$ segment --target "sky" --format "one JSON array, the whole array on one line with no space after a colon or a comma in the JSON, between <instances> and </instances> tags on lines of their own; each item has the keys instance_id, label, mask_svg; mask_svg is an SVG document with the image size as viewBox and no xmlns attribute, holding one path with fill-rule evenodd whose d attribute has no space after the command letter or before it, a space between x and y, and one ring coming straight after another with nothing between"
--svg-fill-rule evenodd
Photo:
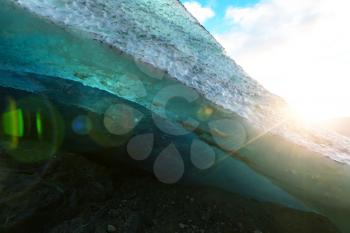
<instances>
[{"instance_id":1,"label":"sky","mask_svg":"<svg viewBox=\"0 0 350 233\"><path fill-rule=\"evenodd\" d=\"M215 37L223 46L231 57L252 77L257 80L269 90L285 99L298 112L308 118L320 119L346 116L350 116L350 25L350 16L348 12L350 8L350 1L346 0L192 0L182 0L185 6Z\"/></svg>"}]
</instances>

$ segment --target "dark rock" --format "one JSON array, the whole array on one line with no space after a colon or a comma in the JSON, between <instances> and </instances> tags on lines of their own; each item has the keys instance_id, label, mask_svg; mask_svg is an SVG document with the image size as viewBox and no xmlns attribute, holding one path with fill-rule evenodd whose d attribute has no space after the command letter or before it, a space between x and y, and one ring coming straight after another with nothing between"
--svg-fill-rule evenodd
<instances>
[{"instance_id":1,"label":"dark rock","mask_svg":"<svg viewBox=\"0 0 350 233\"><path fill-rule=\"evenodd\" d=\"M111 170L91 162L81 156L63 155L61 159L50 174L34 186L23 195L0 204L0 232L7 233L33 232L38 233L105 233L115 228L115 232L129 233L178 232L210 233L223 232L248 232L252 233L258 229L262 232L277 233L315 233L334 233L338 232L328 220L315 214L302 212L267 203L262 203L241 197L235 194L207 188L196 188L177 185L169 186L158 182L151 176L145 174L138 176L127 174L120 174L116 178ZM99 184L107 184L110 183L112 188L102 188ZM196 199L192 205L190 198ZM7 181L8 185L16 185Z\"/></svg>"}]
</instances>

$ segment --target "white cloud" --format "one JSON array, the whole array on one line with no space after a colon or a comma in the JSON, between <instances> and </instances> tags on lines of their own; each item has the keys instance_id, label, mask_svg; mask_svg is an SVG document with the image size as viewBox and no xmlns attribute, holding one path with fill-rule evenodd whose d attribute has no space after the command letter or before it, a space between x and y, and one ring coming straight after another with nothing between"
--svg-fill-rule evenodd
<instances>
[{"instance_id":1,"label":"white cloud","mask_svg":"<svg viewBox=\"0 0 350 233\"><path fill-rule=\"evenodd\" d=\"M241 8L229 7L226 12L226 20L230 21L231 28L225 33L215 36L221 42L231 56L254 78L258 80L270 90L286 98L290 103L295 105L303 111L308 111L321 114L338 115L350 114L350 28L348 24L350 17L348 11L350 2L346 0L264 0L258 4L250 7ZM327 113L323 110L327 108Z\"/></svg>"},{"instance_id":2,"label":"white cloud","mask_svg":"<svg viewBox=\"0 0 350 233\"><path fill-rule=\"evenodd\" d=\"M202 6L199 2L193 1L189 1L191 2L185 2L184 5L187 10L202 24L209 19L215 16L215 12L209 7L206 7Z\"/></svg>"}]
</instances>

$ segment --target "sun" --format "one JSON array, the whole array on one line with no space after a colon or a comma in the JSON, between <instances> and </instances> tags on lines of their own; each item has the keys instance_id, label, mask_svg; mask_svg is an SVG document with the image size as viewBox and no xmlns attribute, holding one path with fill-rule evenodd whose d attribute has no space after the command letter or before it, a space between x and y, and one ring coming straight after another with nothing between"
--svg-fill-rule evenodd
<instances>
[{"instance_id":1,"label":"sun","mask_svg":"<svg viewBox=\"0 0 350 233\"><path fill-rule=\"evenodd\" d=\"M297 101L289 102L291 108L296 117L308 124L319 124L323 122L327 121L331 119L335 119L346 116L348 115L347 110L347 106L341 100L334 98L330 97L326 98L316 98L318 99L309 98L307 95L303 98L301 98Z\"/></svg>"},{"instance_id":2,"label":"sun","mask_svg":"<svg viewBox=\"0 0 350 233\"><path fill-rule=\"evenodd\" d=\"M326 109L315 108L315 107L304 104L299 104L295 105L292 105L292 107L297 117L306 123L310 124L317 123L321 123L321 122L329 119L332 118L332 117Z\"/></svg>"},{"instance_id":3,"label":"sun","mask_svg":"<svg viewBox=\"0 0 350 233\"><path fill-rule=\"evenodd\" d=\"M337 77L332 77L327 80L323 79L318 80L312 77L306 76L303 80L296 78L291 80L288 76L282 83L275 82L274 86L268 89L272 92L283 98L288 104L290 108L290 114L307 123L320 123L341 118L350 116L350 80L345 78Z\"/></svg>"}]
</instances>

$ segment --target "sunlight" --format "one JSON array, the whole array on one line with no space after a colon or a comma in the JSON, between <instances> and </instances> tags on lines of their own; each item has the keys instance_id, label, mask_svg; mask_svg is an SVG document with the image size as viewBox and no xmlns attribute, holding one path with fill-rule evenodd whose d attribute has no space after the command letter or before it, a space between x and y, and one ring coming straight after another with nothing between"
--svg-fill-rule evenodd
<instances>
[{"instance_id":1,"label":"sunlight","mask_svg":"<svg viewBox=\"0 0 350 233\"><path fill-rule=\"evenodd\" d=\"M327 109L323 108L319 108L312 106L307 105L309 104L300 103L298 104L292 104L291 106L295 112L298 118L299 118L306 123L310 124L315 123L319 123L325 120L327 120L339 116L336 112L332 114Z\"/></svg>"},{"instance_id":2,"label":"sunlight","mask_svg":"<svg viewBox=\"0 0 350 233\"><path fill-rule=\"evenodd\" d=\"M224 46L230 56L236 60L245 70L248 74L269 90L285 99L303 118L309 121L320 121L326 119L350 116L350 106L348 102L350 98L350 72L349 68L350 52L349 42L350 38L350 29L343 24L349 21L349 1L341 0L322 0L318 1L286 0L282 1L276 0L271 0L247 7L238 7L230 6L226 12L225 20L231 23L231 27L224 32L215 35L216 39Z\"/></svg>"},{"instance_id":3,"label":"sunlight","mask_svg":"<svg viewBox=\"0 0 350 233\"><path fill-rule=\"evenodd\" d=\"M298 117L309 123L318 123L326 120L339 118L344 117L349 115L349 107L348 98L345 97L347 92L343 92L340 88L329 88L322 86L318 86L314 84L311 86L304 86L304 88L299 88L299 92L297 88L290 87L290 92L284 93L284 96L291 107ZM347 86L345 79L342 85Z\"/></svg>"}]
</instances>

